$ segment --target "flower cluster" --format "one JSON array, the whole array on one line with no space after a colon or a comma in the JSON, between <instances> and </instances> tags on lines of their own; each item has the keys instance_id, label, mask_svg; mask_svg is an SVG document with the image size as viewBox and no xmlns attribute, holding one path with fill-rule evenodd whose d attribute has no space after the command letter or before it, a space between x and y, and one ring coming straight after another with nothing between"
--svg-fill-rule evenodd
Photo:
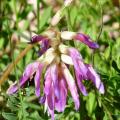
<instances>
[{"instance_id":1,"label":"flower cluster","mask_svg":"<svg viewBox=\"0 0 120 120\"><path fill-rule=\"evenodd\" d=\"M90 64L86 64L83 59L81 55L77 49L72 47L67 46L63 43L67 40L74 40L79 41L87 46L92 49L96 49L100 46L95 42L92 41L90 37L81 33L78 33L67 31L60 32L54 29L49 29L42 35L37 35L33 36L31 40L30 44L39 43L40 45L39 57L35 62L28 64L21 78L20 79L19 84L15 82L13 85L11 85L7 91L8 94L12 94L17 92L19 87L24 87L25 83L32 79L33 81L34 79L35 89L35 93L39 100L39 101L45 105L45 112L46 110L49 112L47 113L51 115L52 120L54 120L54 111L63 112L65 108L68 90L69 90L73 99L75 105L75 109L78 110L80 106L80 102L79 97L78 90L84 95L86 96L88 94L85 86L83 81L90 80L95 86L99 91L102 94L104 94L104 86L100 79L99 75L96 72ZM63 9L60 9L56 14L51 21L51 24L53 28L61 19L61 14ZM40 87L40 82L42 78L41 76L44 68L45 72L46 71L44 75L43 96L41 96ZM69 66L73 66L74 71L75 75L75 79L73 77L69 70ZM65 0L64 6L67 7L70 5L73 0Z\"/></svg>"},{"instance_id":2,"label":"flower cluster","mask_svg":"<svg viewBox=\"0 0 120 120\"><path fill-rule=\"evenodd\" d=\"M67 46L62 43L67 40L72 40L72 39L80 41L85 44L89 46L90 48L95 49L99 47L97 43L91 41L90 37L89 37L81 33L69 32L70 31L59 32L51 30L47 31L44 36L38 35L37 35L33 37L32 36L31 43L35 43L38 42L41 44L40 57L34 62L28 65L27 66L21 78L19 83L20 87L23 87L27 81L34 77L35 89L35 93L38 98L39 98L40 102L45 104L45 111L48 110L48 112L51 116L53 120L54 120L54 110L58 111L59 112L63 112L65 108L67 95L68 90L70 90L71 95L75 104L75 109L78 110L80 105L79 96L77 86L78 86L82 94L86 96L87 95L87 91L83 83L83 80L91 80L96 87L99 91L99 92L103 94L104 92L104 87L102 82L101 81L99 76L93 68L92 65L84 63L82 57L77 49L70 47ZM44 95L42 97L40 94L40 84L41 76L43 69L47 69L46 70L44 77L44 87L43 91ZM13 83L15 84L11 85L7 92L8 94L12 94L16 92L17 92L18 88L17 83ZM73 77L69 70L69 65L74 65L75 79Z\"/></svg>"}]
</instances>

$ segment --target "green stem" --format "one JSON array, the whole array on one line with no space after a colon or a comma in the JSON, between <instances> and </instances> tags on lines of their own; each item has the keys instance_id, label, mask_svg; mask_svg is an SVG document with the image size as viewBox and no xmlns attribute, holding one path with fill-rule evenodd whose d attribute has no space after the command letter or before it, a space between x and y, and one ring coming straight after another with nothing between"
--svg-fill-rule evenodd
<instances>
[{"instance_id":1,"label":"green stem","mask_svg":"<svg viewBox=\"0 0 120 120\"><path fill-rule=\"evenodd\" d=\"M17 5L16 0L14 0L14 7L16 18L16 26L18 29L18 16L17 9Z\"/></svg>"},{"instance_id":2,"label":"green stem","mask_svg":"<svg viewBox=\"0 0 120 120\"><path fill-rule=\"evenodd\" d=\"M99 5L101 12L101 22L100 31L97 38L97 42L99 40L102 33L103 27L104 26L103 21L103 12L102 7L100 2L99 1Z\"/></svg>"},{"instance_id":3,"label":"green stem","mask_svg":"<svg viewBox=\"0 0 120 120\"><path fill-rule=\"evenodd\" d=\"M66 12L68 13L66 13L67 25L68 31L73 31L70 21L70 16L69 12L70 14L69 8L66 8ZM75 47L75 45L74 41L71 41L69 42L71 46Z\"/></svg>"},{"instance_id":4,"label":"green stem","mask_svg":"<svg viewBox=\"0 0 120 120\"><path fill-rule=\"evenodd\" d=\"M41 31L40 30L40 15L39 6L40 0L37 0L37 32Z\"/></svg>"},{"instance_id":5,"label":"green stem","mask_svg":"<svg viewBox=\"0 0 120 120\"><path fill-rule=\"evenodd\" d=\"M66 8L67 13L66 17L67 19L67 23L68 31L73 31L70 20L70 13L69 8Z\"/></svg>"}]
</instances>

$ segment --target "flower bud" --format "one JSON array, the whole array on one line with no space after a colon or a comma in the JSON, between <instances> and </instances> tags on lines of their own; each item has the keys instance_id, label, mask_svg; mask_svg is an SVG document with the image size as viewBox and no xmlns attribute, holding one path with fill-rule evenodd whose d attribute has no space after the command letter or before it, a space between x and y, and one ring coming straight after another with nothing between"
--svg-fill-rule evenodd
<instances>
[{"instance_id":1,"label":"flower bud","mask_svg":"<svg viewBox=\"0 0 120 120\"><path fill-rule=\"evenodd\" d=\"M64 5L66 7L70 5L73 0L65 0Z\"/></svg>"},{"instance_id":2,"label":"flower bud","mask_svg":"<svg viewBox=\"0 0 120 120\"><path fill-rule=\"evenodd\" d=\"M55 15L55 17L54 15L51 21L51 25L53 26L57 25L61 18L61 10L59 10Z\"/></svg>"}]
</instances>

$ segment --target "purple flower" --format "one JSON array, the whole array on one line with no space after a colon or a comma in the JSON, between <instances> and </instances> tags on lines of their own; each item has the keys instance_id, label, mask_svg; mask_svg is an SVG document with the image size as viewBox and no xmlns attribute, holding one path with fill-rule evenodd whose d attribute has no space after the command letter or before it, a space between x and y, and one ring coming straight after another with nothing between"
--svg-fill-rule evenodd
<instances>
[{"instance_id":1,"label":"purple flower","mask_svg":"<svg viewBox=\"0 0 120 120\"><path fill-rule=\"evenodd\" d=\"M41 73L44 65L38 62L34 62L34 63L29 64L26 68L21 78L20 77L20 82L18 83L15 82L13 85L11 85L7 91L8 94L12 94L16 92L17 92L18 88L17 86L20 85L18 86L23 87L27 81L31 79L35 73L34 81L35 83L35 92L36 96L38 96L39 98L40 94L40 85Z\"/></svg>"},{"instance_id":2,"label":"purple flower","mask_svg":"<svg viewBox=\"0 0 120 120\"><path fill-rule=\"evenodd\" d=\"M30 43L35 43L43 41L49 38L46 37L41 35L34 35L31 39Z\"/></svg>"},{"instance_id":3,"label":"purple flower","mask_svg":"<svg viewBox=\"0 0 120 120\"><path fill-rule=\"evenodd\" d=\"M90 48L95 49L99 48L99 45L91 40L90 37L81 33L70 32L68 31L63 31L61 34L61 38L63 38L65 40L70 40L74 39L81 42L85 44Z\"/></svg>"},{"instance_id":4,"label":"purple flower","mask_svg":"<svg viewBox=\"0 0 120 120\"><path fill-rule=\"evenodd\" d=\"M45 110L48 110L48 113L51 114L53 120L54 112L54 110L57 110L59 112L63 112L65 108L66 104L67 93L68 89L69 89L73 98L75 105L76 110L78 110L80 104L79 101L79 96L77 90L77 88L75 84L75 81L69 71L67 67L63 62L61 65L59 65L55 64L48 67L45 75L45 83L44 87L45 105Z\"/></svg>"},{"instance_id":5,"label":"purple flower","mask_svg":"<svg viewBox=\"0 0 120 120\"><path fill-rule=\"evenodd\" d=\"M78 33L75 37L74 35L74 39L75 39L82 42L83 43L87 45L91 48L94 49L99 48L99 45L97 43L93 42L92 41L89 36L85 35L81 33Z\"/></svg>"},{"instance_id":6,"label":"purple flower","mask_svg":"<svg viewBox=\"0 0 120 120\"><path fill-rule=\"evenodd\" d=\"M44 93L46 97L45 104L45 109L48 109L49 115L50 113L53 119L54 117L53 118L54 114L54 110L57 110L59 112L63 112L65 108L66 103L67 91L67 85L65 80L63 76L60 72L61 71L57 71L61 69L59 65L59 67L56 65L51 65L47 70L45 76L45 80ZM52 72L56 73L58 74L53 74Z\"/></svg>"},{"instance_id":7,"label":"purple flower","mask_svg":"<svg viewBox=\"0 0 120 120\"><path fill-rule=\"evenodd\" d=\"M39 52L39 56L40 56L45 53L50 46L49 39L44 39L46 40L43 40L41 44L41 48Z\"/></svg>"},{"instance_id":8,"label":"purple flower","mask_svg":"<svg viewBox=\"0 0 120 120\"><path fill-rule=\"evenodd\" d=\"M92 81L95 85L96 87L99 91L99 92L103 94L104 93L104 89L103 84L101 81L99 76L93 68L92 65L86 64L83 62L83 60L79 54L79 52L74 48L69 48L69 53L73 61L74 66L75 70L75 73L77 81L78 86L80 90L83 94L83 95L87 95L87 92L82 82L83 79L87 79Z\"/></svg>"},{"instance_id":9,"label":"purple flower","mask_svg":"<svg viewBox=\"0 0 120 120\"><path fill-rule=\"evenodd\" d=\"M50 46L50 41L48 37L40 35L37 35L33 36L30 42L31 44L40 42L40 46L41 44L40 48L41 48L38 53L39 55L40 56L46 52L46 51Z\"/></svg>"},{"instance_id":10,"label":"purple flower","mask_svg":"<svg viewBox=\"0 0 120 120\"><path fill-rule=\"evenodd\" d=\"M88 80L92 81L92 82L99 91L100 93L104 94L104 86L100 79L99 75L97 73L93 68L92 65L91 65L84 63L83 59L78 50L74 48L70 48L62 43L65 42L60 40L62 39L67 39L65 40L74 39L81 41L90 47L94 49L99 47L96 43L92 42L89 37L80 33L69 32L67 31L63 32L60 34L56 35L57 32L51 31L46 37L42 36L34 36L31 43L35 43L40 42L41 47L40 54L39 58L34 62L28 65L27 66L19 82L17 84L16 82L12 85L10 87L7 91L8 94L12 94L16 92L17 92L19 87L24 87L24 86L28 80L34 80L35 88L35 93L38 98L40 103L44 103L45 107L45 112L46 110L48 111L48 115L51 115L52 120L54 120L54 111L62 112L65 110L67 99L67 94L69 90L70 92L72 97L75 105L75 109L78 110L80 106L80 102L79 98L78 89L78 87L82 94L86 96L88 94L85 86L83 82L83 80ZM40 93L40 86L41 76L44 68L45 72L46 70L44 77L43 94L45 95L41 96ZM71 64L74 67L75 77L74 79L72 75L69 70ZM60 38L58 39L58 36L62 38Z\"/></svg>"}]
</instances>

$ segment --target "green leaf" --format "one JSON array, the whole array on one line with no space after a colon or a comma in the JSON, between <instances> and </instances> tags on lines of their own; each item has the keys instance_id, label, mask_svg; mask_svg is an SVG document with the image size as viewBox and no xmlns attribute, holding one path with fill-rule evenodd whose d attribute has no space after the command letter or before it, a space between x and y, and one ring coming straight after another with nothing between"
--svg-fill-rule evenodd
<instances>
[{"instance_id":1,"label":"green leaf","mask_svg":"<svg viewBox=\"0 0 120 120\"><path fill-rule=\"evenodd\" d=\"M34 112L29 116L32 118L34 119L32 120L45 120L41 117L40 117L39 113L36 111Z\"/></svg>"},{"instance_id":2,"label":"green leaf","mask_svg":"<svg viewBox=\"0 0 120 120\"><path fill-rule=\"evenodd\" d=\"M116 61L113 60L112 62L112 66L116 71L120 73L120 70L117 65Z\"/></svg>"},{"instance_id":3,"label":"green leaf","mask_svg":"<svg viewBox=\"0 0 120 120\"><path fill-rule=\"evenodd\" d=\"M10 96L7 102L8 105L12 112L13 111L17 111L18 110L18 106L19 102L15 96Z\"/></svg>"},{"instance_id":4,"label":"green leaf","mask_svg":"<svg viewBox=\"0 0 120 120\"><path fill-rule=\"evenodd\" d=\"M17 118L15 114L11 113L7 113L3 112L2 115L6 120L17 120Z\"/></svg>"},{"instance_id":5,"label":"green leaf","mask_svg":"<svg viewBox=\"0 0 120 120\"><path fill-rule=\"evenodd\" d=\"M49 8L45 9L41 17L40 18L40 30L43 29L43 28L48 21L51 15L51 12L52 8L51 7L47 7Z\"/></svg>"},{"instance_id":6,"label":"green leaf","mask_svg":"<svg viewBox=\"0 0 120 120\"><path fill-rule=\"evenodd\" d=\"M30 50L26 55L25 60L26 65L27 64L31 61L33 54L32 50Z\"/></svg>"},{"instance_id":7,"label":"green leaf","mask_svg":"<svg viewBox=\"0 0 120 120\"><path fill-rule=\"evenodd\" d=\"M90 92L88 96L86 97L88 97L86 103L86 108L88 112L88 115L91 116L92 116L93 112L95 109L97 104L95 94L96 93Z\"/></svg>"},{"instance_id":8,"label":"green leaf","mask_svg":"<svg viewBox=\"0 0 120 120\"><path fill-rule=\"evenodd\" d=\"M103 118L103 120L108 120L109 119L106 112L105 113L105 114Z\"/></svg>"},{"instance_id":9,"label":"green leaf","mask_svg":"<svg viewBox=\"0 0 120 120\"><path fill-rule=\"evenodd\" d=\"M0 48L1 50L4 44L4 39L2 38L0 38Z\"/></svg>"},{"instance_id":10,"label":"green leaf","mask_svg":"<svg viewBox=\"0 0 120 120\"><path fill-rule=\"evenodd\" d=\"M71 25L74 26L76 21L77 15L77 10L76 6L73 6L71 9L70 17Z\"/></svg>"},{"instance_id":11,"label":"green leaf","mask_svg":"<svg viewBox=\"0 0 120 120\"><path fill-rule=\"evenodd\" d=\"M28 115L29 117L29 114L26 109L27 109L28 106L24 103L23 102L22 106L20 106L18 113L19 119L22 120L22 119L27 117Z\"/></svg>"},{"instance_id":12,"label":"green leaf","mask_svg":"<svg viewBox=\"0 0 120 120\"><path fill-rule=\"evenodd\" d=\"M108 59L110 56L110 46L107 48L106 49L104 53L105 58Z\"/></svg>"},{"instance_id":13,"label":"green leaf","mask_svg":"<svg viewBox=\"0 0 120 120\"><path fill-rule=\"evenodd\" d=\"M21 12L18 12L18 17L23 20L24 19L25 19L28 14L29 13L33 10L33 6L29 4L28 4L25 9Z\"/></svg>"},{"instance_id":14,"label":"green leaf","mask_svg":"<svg viewBox=\"0 0 120 120\"><path fill-rule=\"evenodd\" d=\"M40 105L35 104L27 102L26 101L26 105L31 108L37 110L41 110L41 109Z\"/></svg>"}]
</instances>

